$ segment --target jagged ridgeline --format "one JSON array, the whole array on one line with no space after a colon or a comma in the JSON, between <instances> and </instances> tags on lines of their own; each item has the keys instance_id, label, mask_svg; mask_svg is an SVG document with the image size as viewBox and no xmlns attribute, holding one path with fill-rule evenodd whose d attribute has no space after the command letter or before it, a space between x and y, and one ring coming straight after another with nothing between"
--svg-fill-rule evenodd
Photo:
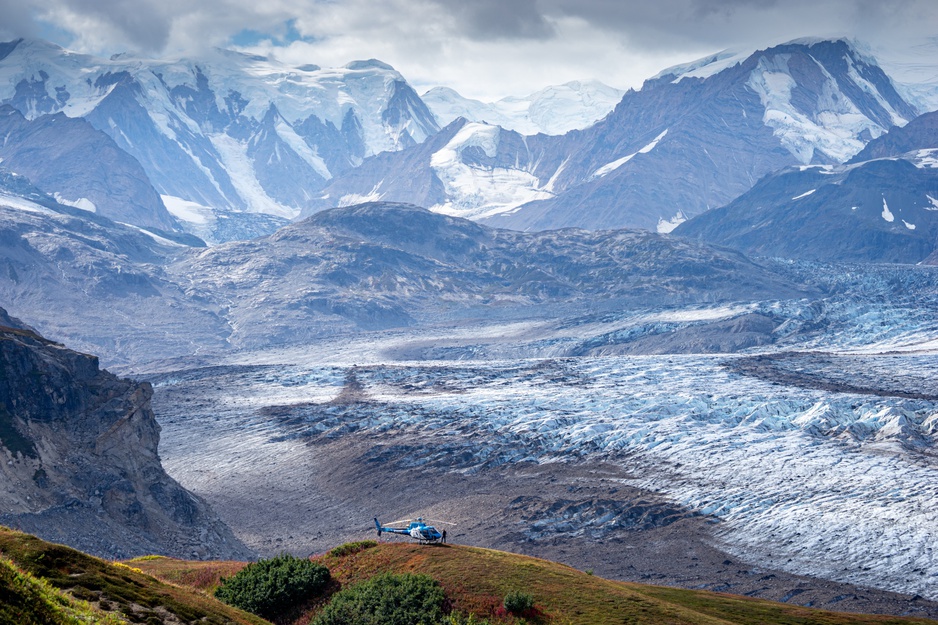
<instances>
[{"instance_id":1,"label":"jagged ridgeline","mask_svg":"<svg viewBox=\"0 0 938 625\"><path fill-rule=\"evenodd\" d=\"M833 41L801 41L730 57L717 56L667 70L645 82L640 90L629 90L609 115L587 128L557 136L521 134L486 122L457 119L420 145L366 159L361 166L330 179L313 208L327 208L347 197L409 202L501 227L528 230L580 227L590 229L633 227L667 232L680 222L727 203L751 188L761 177L788 166L843 163L859 152L870 140L915 118L921 112L904 100L878 63L845 40Z\"/></svg>"},{"instance_id":2,"label":"jagged ridgeline","mask_svg":"<svg viewBox=\"0 0 938 625\"><path fill-rule=\"evenodd\" d=\"M561 134L552 122L516 124L498 109L435 90L421 99L400 73L374 58L327 70L314 65L288 66L269 58L215 50L198 59L159 60L120 55L107 59L72 53L43 41L17 40L0 45L0 100L26 119L9 118L10 131L62 166L39 171L35 156L7 141L0 149L5 166L37 176L33 182L62 201L106 214L123 213L126 223L189 231L211 242L254 237L303 214L369 200L406 202L500 226L529 230L576 226L589 229L635 227L666 232L687 219L732 201L764 176L785 167L844 163L893 126L902 126L924 111L905 99L876 60L848 41L802 40L738 55L720 54L666 70L625 94L577 83L554 89L546 118L587 116ZM104 177L74 167L93 144L97 164L121 175ZM583 103L575 113L556 108L563 92ZM602 112L589 110L590 91L600 94ZM49 141L50 132L62 131L62 141ZM529 114L537 117L534 93ZM538 134L541 127L557 134Z\"/></svg>"},{"instance_id":3,"label":"jagged ridgeline","mask_svg":"<svg viewBox=\"0 0 938 625\"><path fill-rule=\"evenodd\" d=\"M246 556L251 554L203 501L185 490L163 470L157 451L160 429L150 408L151 385L119 378L99 368L97 357L73 351L44 338L0 309L0 470L4 478L0 484L0 524L12 526L107 557L127 557L148 553L162 553L191 558Z\"/></svg>"},{"instance_id":4,"label":"jagged ridgeline","mask_svg":"<svg viewBox=\"0 0 938 625\"><path fill-rule=\"evenodd\" d=\"M11 130L30 143L32 154L6 142L0 151L6 167L32 178L46 192L72 204L111 216L123 212L122 221L143 227L186 230L212 241L251 237L272 230L309 207L327 180L360 164L367 156L415 145L439 130L435 117L405 79L389 65L376 60L354 61L342 67L323 69L315 65L289 66L272 59L221 50L210 51L200 58L169 61L117 55L107 59L69 52L49 42L21 39L0 45L0 101L25 116L25 120L5 112ZM60 168L36 168L35 156L60 164ZM74 165L92 166L79 172ZM56 141L50 133L62 132Z\"/></svg>"}]
</instances>

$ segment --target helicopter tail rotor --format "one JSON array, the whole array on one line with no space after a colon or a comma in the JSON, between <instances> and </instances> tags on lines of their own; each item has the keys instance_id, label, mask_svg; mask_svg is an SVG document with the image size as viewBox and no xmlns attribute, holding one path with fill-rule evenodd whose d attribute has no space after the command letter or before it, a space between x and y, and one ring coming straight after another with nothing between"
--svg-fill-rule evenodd
<instances>
[{"instance_id":1,"label":"helicopter tail rotor","mask_svg":"<svg viewBox=\"0 0 938 625\"><path fill-rule=\"evenodd\" d=\"M382 534L382 528L377 518L375 517L374 519L377 530L377 535L379 540Z\"/></svg>"}]
</instances>

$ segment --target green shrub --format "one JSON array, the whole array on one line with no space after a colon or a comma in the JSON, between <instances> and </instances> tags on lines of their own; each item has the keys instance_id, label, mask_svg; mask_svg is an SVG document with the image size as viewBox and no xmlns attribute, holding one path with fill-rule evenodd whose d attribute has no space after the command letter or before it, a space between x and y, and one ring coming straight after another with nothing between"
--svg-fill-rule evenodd
<instances>
[{"instance_id":1,"label":"green shrub","mask_svg":"<svg viewBox=\"0 0 938 625\"><path fill-rule=\"evenodd\" d=\"M298 558L288 554L282 554L273 558L251 563L231 578L222 578L220 587L215 591L215 597L226 603L265 618L271 619L293 608L311 596L320 593L330 581L330 573L326 567L303 558Z\"/></svg>"},{"instance_id":2,"label":"green shrub","mask_svg":"<svg viewBox=\"0 0 938 625\"><path fill-rule=\"evenodd\" d=\"M334 557L340 557L353 554L371 548L375 547L379 544L373 540L364 540L361 541L346 543L330 550L327 555Z\"/></svg>"},{"instance_id":3,"label":"green shrub","mask_svg":"<svg viewBox=\"0 0 938 625\"><path fill-rule=\"evenodd\" d=\"M534 600L531 594L519 591L512 591L507 593L504 599L503 604L506 610L512 614L521 615L534 607Z\"/></svg>"},{"instance_id":4,"label":"green shrub","mask_svg":"<svg viewBox=\"0 0 938 625\"><path fill-rule=\"evenodd\" d=\"M313 622L313 625L431 625L441 622L444 617L444 593L438 582L424 574L382 574L338 592Z\"/></svg>"}]
</instances>

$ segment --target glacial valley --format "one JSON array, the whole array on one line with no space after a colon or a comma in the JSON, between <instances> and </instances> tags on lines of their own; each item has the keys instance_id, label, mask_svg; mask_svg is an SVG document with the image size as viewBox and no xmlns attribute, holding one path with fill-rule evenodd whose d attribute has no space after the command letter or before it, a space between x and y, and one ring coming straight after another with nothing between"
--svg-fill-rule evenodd
<instances>
[{"instance_id":1,"label":"glacial valley","mask_svg":"<svg viewBox=\"0 0 938 625\"><path fill-rule=\"evenodd\" d=\"M607 336L649 326L650 318L673 331L747 315L746 307L714 306L541 322L496 321L361 333L302 346L246 351L189 367L172 366L153 374L155 411L163 427L162 459L170 475L211 503L245 543L261 552L318 552L337 542L372 535L372 518L425 516L455 522L451 540L550 557L607 576L721 590L848 610L934 613L938 561L931 547L938 506L938 468L933 450L938 430L938 388L931 374L938 362L929 312L910 305L843 299L827 302L826 330L742 354L571 353L563 331ZM881 330L883 318L906 319L902 332ZM837 307L853 324L835 325Z\"/></svg>"}]
</instances>

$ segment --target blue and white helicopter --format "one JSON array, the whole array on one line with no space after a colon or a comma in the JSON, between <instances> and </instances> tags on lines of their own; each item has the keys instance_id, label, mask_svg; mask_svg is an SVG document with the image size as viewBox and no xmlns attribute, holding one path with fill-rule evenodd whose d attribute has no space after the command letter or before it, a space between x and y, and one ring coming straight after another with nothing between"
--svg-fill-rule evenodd
<instances>
[{"instance_id":1,"label":"blue and white helicopter","mask_svg":"<svg viewBox=\"0 0 938 625\"><path fill-rule=\"evenodd\" d=\"M374 520L379 540L383 533L389 533L406 535L423 543L430 543L445 542L445 529L442 533L431 525L427 525L422 517L419 517L415 520L408 520L398 521L391 523L387 526L382 526L376 517ZM443 521L433 521L437 523L443 523L449 525L454 525L456 524ZM406 525L406 527L392 527L396 525Z\"/></svg>"}]
</instances>

